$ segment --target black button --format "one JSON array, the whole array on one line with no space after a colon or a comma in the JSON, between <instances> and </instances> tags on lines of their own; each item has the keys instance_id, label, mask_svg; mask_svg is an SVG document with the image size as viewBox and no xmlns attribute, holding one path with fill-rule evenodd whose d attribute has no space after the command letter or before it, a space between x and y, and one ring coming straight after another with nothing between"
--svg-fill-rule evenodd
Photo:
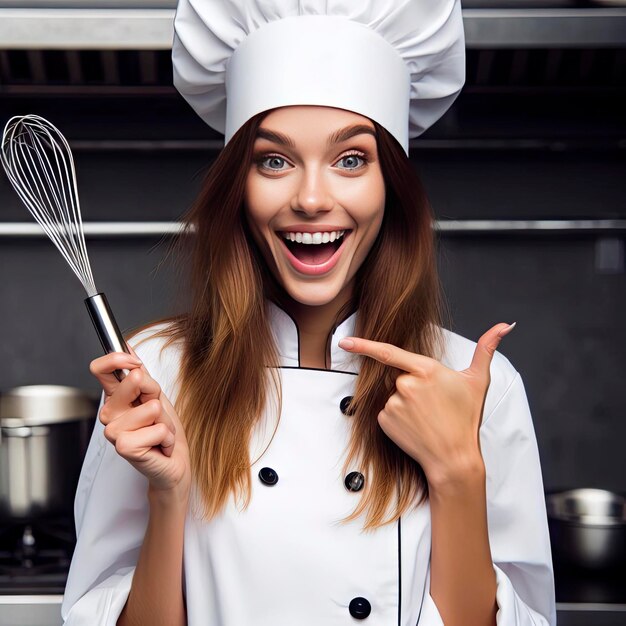
<instances>
[{"instance_id":1,"label":"black button","mask_svg":"<svg viewBox=\"0 0 626 626\"><path fill-rule=\"evenodd\" d=\"M353 396L346 396L341 400L340 404L340 408L341 412L345 415L352 415L354 414L354 410L350 411L348 411L348 406L349 404L352 400Z\"/></svg>"},{"instance_id":2,"label":"black button","mask_svg":"<svg viewBox=\"0 0 626 626\"><path fill-rule=\"evenodd\" d=\"M345 486L347 490L356 492L361 490L364 484L364 477L362 473L355 471L349 473L346 477L344 481Z\"/></svg>"},{"instance_id":3,"label":"black button","mask_svg":"<svg viewBox=\"0 0 626 626\"><path fill-rule=\"evenodd\" d=\"M259 477L262 482L268 485L275 485L278 481L278 475L273 469L268 467L263 467L259 472Z\"/></svg>"},{"instance_id":4,"label":"black button","mask_svg":"<svg viewBox=\"0 0 626 626\"><path fill-rule=\"evenodd\" d=\"M370 615L371 611L371 606L368 600L362 597L356 597L350 602L349 607L349 611L352 617L359 619L365 619Z\"/></svg>"}]
</instances>

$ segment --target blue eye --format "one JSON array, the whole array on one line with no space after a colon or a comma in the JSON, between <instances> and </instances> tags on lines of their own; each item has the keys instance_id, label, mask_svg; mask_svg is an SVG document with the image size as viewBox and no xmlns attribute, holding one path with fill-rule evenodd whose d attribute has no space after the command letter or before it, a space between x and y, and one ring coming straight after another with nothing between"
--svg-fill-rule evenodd
<instances>
[{"instance_id":1,"label":"blue eye","mask_svg":"<svg viewBox=\"0 0 626 626\"><path fill-rule=\"evenodd\" d=\"M367 162L364 155L356 153L352 153L344 156L338 162L351 160L353 162L357 160L362 161L363 165L358 165L354 167L340 168L341 169L355 170L359 169L364 166Z\"/></svg>"},{"instance_id":2,"label":"blue eye","mask_svg":"<svg viewBox=\"0 0 626 626\"><path fill-rule=\"evenodd\" d=\"M267 169L269 169L273 171L282 171L281 169L277 169L273 167L267 167L264 163L269 160L274 162L279 161L284 163L285 159L277 155L268 155L263 157L258 161L261 166Z\"/></svg>"}]
</instances>

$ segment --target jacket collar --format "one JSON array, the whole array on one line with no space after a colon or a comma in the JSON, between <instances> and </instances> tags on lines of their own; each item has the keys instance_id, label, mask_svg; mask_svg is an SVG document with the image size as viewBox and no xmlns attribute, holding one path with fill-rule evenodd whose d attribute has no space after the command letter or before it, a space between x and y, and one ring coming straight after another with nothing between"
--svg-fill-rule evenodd
<instances>
[{"instance_id":1,"label":"jacket collar","mask_svg":"<svg viewBox=\"0 0 626 626\"><path fill-rule=\"evenodd\" d=\"M266 299L271 327L273 332L280 357L282 367L300 367L299 331L296 322L287 312L270 300ZM358 374L359 370L359 362L362 357L347 352L339 347L338 343L344 337L352 336L355 328L357 310L338 325L332 332L330 355L331 359L330 369L334 371L340 371Z\"/></svg>"}]
</instances>

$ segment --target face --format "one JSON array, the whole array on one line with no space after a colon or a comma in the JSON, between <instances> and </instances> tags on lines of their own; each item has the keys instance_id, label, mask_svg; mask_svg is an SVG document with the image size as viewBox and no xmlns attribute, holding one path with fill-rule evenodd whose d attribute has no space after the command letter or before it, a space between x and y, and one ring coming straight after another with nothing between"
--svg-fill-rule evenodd
<instances>
[{"instance_id":1,"label":"face","mask_svg":"<svg viewBox=\"0 0 626 626\"><path fill-rule=\"evenodd\" d=\"M383 218L385 199L384 181L378 159L374 125L368 118L337 108L313 106L288 106L274 110L264 118L255 141L253 159L246 182L245 215L252 232L271 270L292 299L304 305L322 306L336 301L340 307L352 294L355 274L370 250L379 232Z\"/></svg>"}]
</instances>

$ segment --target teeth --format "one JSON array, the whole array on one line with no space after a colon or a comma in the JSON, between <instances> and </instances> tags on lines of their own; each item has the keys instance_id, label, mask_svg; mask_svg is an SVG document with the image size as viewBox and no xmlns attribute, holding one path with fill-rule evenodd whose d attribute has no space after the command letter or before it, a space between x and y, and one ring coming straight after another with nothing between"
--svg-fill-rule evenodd
<instances>
[{"instance_id":1,"label":"teeth","mask_svg":"<svg viewBox=\"0 0 626 626\"><path fill-rule=\"evenodd\" d=\"M281 235L286 239L300 243L307 244L321 244L335 241L344 235L345 230L339 230L341 231L307 233L309 232L302 233L298 232L282 232Z\"/></svg>"}]
</instances>

